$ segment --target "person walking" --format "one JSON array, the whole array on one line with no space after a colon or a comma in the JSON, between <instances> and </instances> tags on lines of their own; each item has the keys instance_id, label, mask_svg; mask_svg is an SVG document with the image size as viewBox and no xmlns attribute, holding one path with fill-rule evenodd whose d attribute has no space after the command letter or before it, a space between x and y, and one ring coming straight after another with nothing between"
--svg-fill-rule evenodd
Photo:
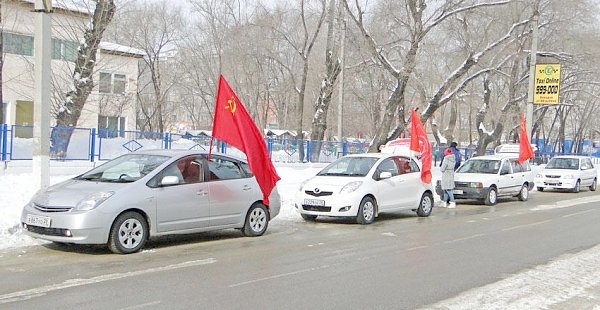
<instances>
[{"instance_id":1,"label":"person walking","mask_svg":"<svg viewBox=\"0 0 600 310\"><path fill-rule=\"evenodd\" d=\"M453 208L456 206L454 197L453 193L454 185L454 178L455 156L454 152L451 148L447 148L444 152L444 157L441 165L440 170L442 174L441 183L441 187L443 194L442 203L442 207Z\"/></svg>"}]
</instances>

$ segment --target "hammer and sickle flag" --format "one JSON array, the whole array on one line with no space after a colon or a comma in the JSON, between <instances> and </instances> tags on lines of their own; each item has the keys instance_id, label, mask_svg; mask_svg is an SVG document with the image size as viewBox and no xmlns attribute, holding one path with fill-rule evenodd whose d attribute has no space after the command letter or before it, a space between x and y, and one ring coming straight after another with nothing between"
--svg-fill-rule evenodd
<instances>
[{"instance_id":1,"label":"hammer and sickle flag","mask_svg":"<svg viewBox=\"0 0 600 310\"><path fill-rule=\"evenodd\" d=\"M245 153L250 169L254 175L259 186L263 194L263 203L268 206L269 204L269 196L271 192L280 178L275 169L269 156L265 142L261 133L255 124L247 111L237 96L231 88L223 76L221 75L219 79L213 125L211 143L208 158L212 149L212 137L221 140Z\"/></svg>"},{"instance_id":2,"label":"hammer and sickle flag","mask_svg":"<svg viewBox=\"0 0 600 310\"><path fill-rule=\"evenodd\" d=\"M430 144L424 127L420 120L419 116L417 115L416 110L411 110L410 146L410 150L417 152L421 154L422 169L421 170L421 179L423 183L431 183L432 178L431 167L431 163L432 153Z\"/></svg>"}]
</instances>

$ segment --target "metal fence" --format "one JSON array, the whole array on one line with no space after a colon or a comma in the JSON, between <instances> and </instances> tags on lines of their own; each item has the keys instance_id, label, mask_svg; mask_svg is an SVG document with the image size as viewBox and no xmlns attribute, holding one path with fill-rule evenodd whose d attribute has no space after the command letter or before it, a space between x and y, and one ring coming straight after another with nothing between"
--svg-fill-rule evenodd
<instances>
[{"instance_id":1,"label":"metal fence","mask_svg":"<svg viewBox=\"0 0 600 310\"><path fill-rule=\"evenodd\" d=\"M210 146L210 136L202 135L196 136L188 134L164 133L100 129L90 128L69 128L63 130L73 130L66 152L58 154L50 152L50 160L69 160L102 161L111 159L127 153L143 149L169 149L208 150ZM27 126L0 124L0 156L2 161L21 160L31 160L33 156L33 126ZM305 140L301 143L306 159L316 145L321 146L317 162L331 162L344 155L355 153L364 153L368 148L368 142L341 142ZM293 139L265 137L268 152L274 162L299 162L299 143ZM216 139L213 143L213 151L244 156L240 151ZM61 139L60 128L51 128L59 132L55 137L56 144L67 143Z\"/></svg>"},{"instance_id":2,"label":"metal fence","mask_svg":"<svg viewBox=\"0 0 600 310\"><path fill-rule=\"evenodd\" d=\"M169 149L208 150L210 146L210 136L185 134L114 130L87 128L74 128L62 129L52 127L60 138L60 130L73 130L66 153L56 154L51 154L51 160L63 160L102 161L111 159L124 154L142 149ZM1 161L22 160L31 160L33 153L33 126L27 126L0 124L0 157ZM305 155L305 161L310 161L309 156L315 147L321 146L318 158L315 162L331 162L340 157L348 154L363 153L368 150L368 142L345 142L304 140L301 144ZM271 159L275 162L299 162L299 144L295 139L266 137L265 142ZM240 151L219 141L215 140L213 144L213 151L244 156ZM543 152L536 152L535 163L546 163L548 159L560 153L548 149ZM434 165L441 161L444 147L432 147ZM465 160L473 155L475 148L460 148L461 154ZM600 157L593 157L594 164L600 164ZM493 154L493 149L488 149L485 154ZM58 138L56 143L66 143Z\"/></svg>"}]
</instances>

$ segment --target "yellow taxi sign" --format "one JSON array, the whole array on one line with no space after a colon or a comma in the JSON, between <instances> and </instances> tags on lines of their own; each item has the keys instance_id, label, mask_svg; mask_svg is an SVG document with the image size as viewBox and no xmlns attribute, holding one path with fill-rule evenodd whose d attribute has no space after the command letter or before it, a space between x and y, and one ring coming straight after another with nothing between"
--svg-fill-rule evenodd
<instances>
[{"instance_id":1,"label":"yellow taxi sign","mask_svg":"<svg viewBox=\"0 0 600 310\"><path fill-rule=\"evenodd\" d=\"M559 104L559 98L561 69L560 64L536 64L535 69L534 92L534 97L533 104Z\"/></svg>"}]
</instances>

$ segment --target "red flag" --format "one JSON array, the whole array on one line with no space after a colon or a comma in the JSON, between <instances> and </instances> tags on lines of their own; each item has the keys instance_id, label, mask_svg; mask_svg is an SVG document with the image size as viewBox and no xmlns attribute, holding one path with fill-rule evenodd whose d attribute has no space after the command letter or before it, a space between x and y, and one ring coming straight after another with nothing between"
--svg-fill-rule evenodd
<instances>
[{"instance_id":1,"label":"red flag","mask_svg":"<svg viewBox=\"0 0 600 310\"><path fill-rule=\"evenodd\" d=\"M262 135L243 105L221 74L219 80L212 132L212 137L219 139L235 147L246 154L249 166L257 181L263 194L263 204L269 205L269 196L276 183L280 178L277 174L270 158Z\"/></svg>"},{"instance_id":2,"label":"red flag","mask_svg":"<svg viewBox=\"0 0 600 310\"><path fill-rule=\"evenodd\" d=\"M531 145L529 141L526 126L525 114L522 114L520 120L519 143L520 141L519 150L519 157L517 161L521 163L529 159L534 157L534 154Z\"/></svg>"},{"instance_id":3,"label":"red flag","mask_svg":"<svg viewBox=\"0 0 600 310\"><path fill-rule=\"evenodd\" d=\"M431 160L432 156L431 147L425 129L418 116L416 110L412 110L411 114L410 149L417 152L421 154L422 167L421 172L421 178L422 182L427 183L431 183L432 176L431 171Z\"/></svg>"}]
</instances>

